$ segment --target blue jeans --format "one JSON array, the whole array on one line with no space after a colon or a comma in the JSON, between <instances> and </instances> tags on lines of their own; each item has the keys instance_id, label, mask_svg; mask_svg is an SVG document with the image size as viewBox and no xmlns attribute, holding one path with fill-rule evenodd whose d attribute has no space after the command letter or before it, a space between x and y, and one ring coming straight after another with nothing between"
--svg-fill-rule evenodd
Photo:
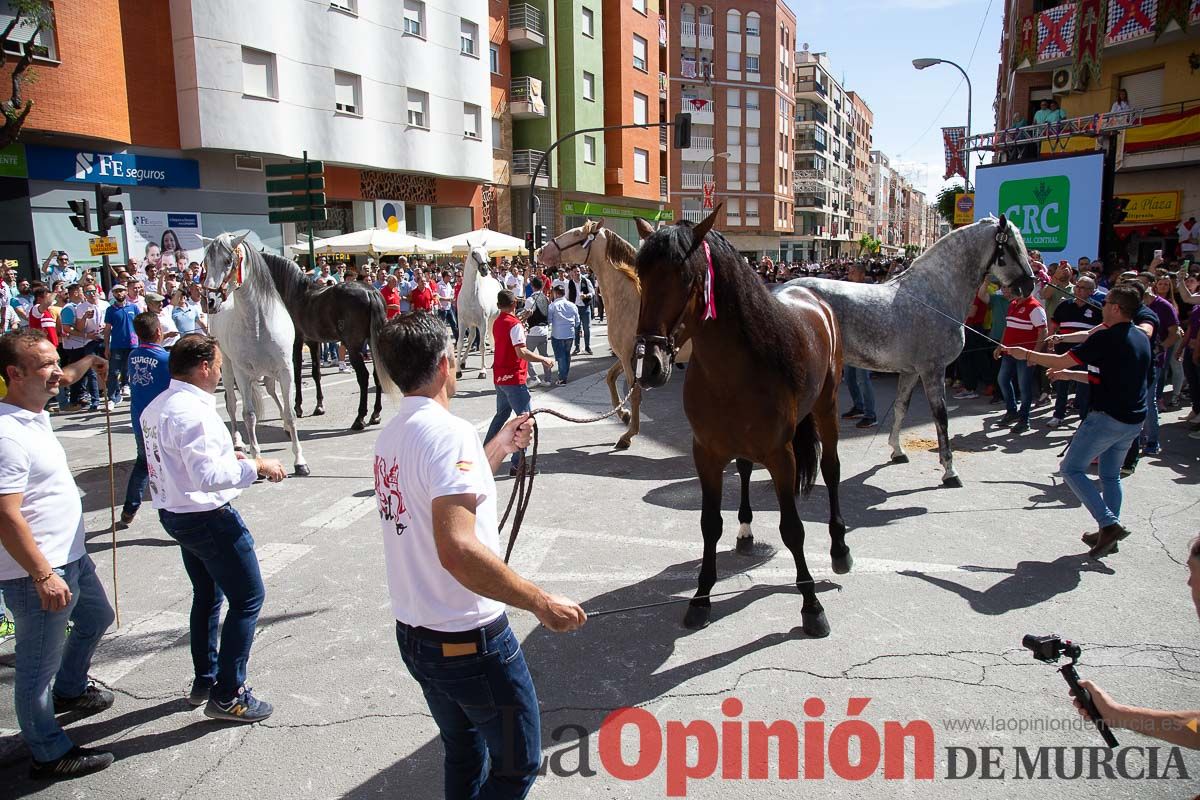
<instances>
[{"instance_id":1,"label":"blue jeans","mask_svg":"<svg viewBox=\"0 0 1200 800\"><path fill-rule=\"evenodd\" d=\"M459 656L444 656L441 644L417 637L411 628L398 622L396 636L402 658L411 675L420 685L439 730L444 750L444 796L446 800L525 798L537 776L541 758L540 713L534 685L517 638L510 628L490 640L480 633L479 653Z\"/></svg>"},{"instance_id":2,"label":"blue jeans","mask_svg":"<svg viewBox=\"0 0 1200 800\"><path fill-rule=\"evenodd\" d=\"M229 702L244 683L256 623L265 594L252 538L238 512L228 504L216 510L183 514L160 510L159 517L165 531L180 544L184 567L194 589L190 618L190 641L195 677L215 682L211 697L220 702ZM229 609L222 627L220 619L222 600L228 597Z\"/></svg>"},{"instance_id":3,"label":"blue jeans","mask_svg":"<svg viewBox=\"0 0 1200 800\"><path fill-rule=\"evenodd\" d=\"M1021 421L1028 422L1034 398L1035 378L1032 367L1026 361L1018 361L1010 356L1006 355L1001 358L998 380L1002 396L1005 402L1008 414L1019 414ZM1020 406L1018 410L1018 391Z\"/></svg>"},{"instance_id":4,"label":"blue jeans","mask_svg":"<svg viewBox=\"0 0 1200 800\"><path fill-rule=\"evenodd\" d=\"M1142 425L1122 423L1103 412L1093 410L1079 426L1060 465L1060 474L1100 527L1118 523L1122 502L1122 492L1120 470L1131 442L1136 438ZM1086 471L1094 458L1099 458L1100 490L1095 487Z\"/></svg>"},{"instance_id":5,"label":"blue jeans","mask_svg":"<svg viewBox=\"0 0 1200 800\"><path fill-rule=\"evenodd\" d=\"M133 426L136 444L136 460L129 477L122 513L128 516L136 514L142 503L148 481L148 470L143 435L139 425L135 421Z\"/></svg>"},{"instance_id":6,"label":"blue jeans","mask_svg":"<svg viewBox=\"0 0 1200 800\"><path fill-rule=\"evenodd\" d=\"M118 397L119 387L128 385L128 359L132 348L110 348L110 356L108 368L107 391L109 399L115 401Z\"/></svg>"},{"instance_id":7,"label":"blue jeans","mask_svg":"<svg viewBox=\"0 0 1200 800\"><path fill-rule=\"evenodd\" d=\"M88 669L101 637L114 620L114 614L90 557L86 555L54 571L68 584L72 600L66 608L55 612L44 611L37 591L30 577L0 581L0 587L15 627L15 709L22 736L35 760L45 762L59 758L72 748L73 744L55 718L52 693L61 697L77 697L86 690ZM68 619L73 625L72 634L66 635Z\"/></svg>"},{"instance_id":8,"label":"blue jeans","mask_svg":"<svg viewBox=\"0 0 1200 800\"><path fill-rule=\"evenodd\" d=\"M1086 418L1088 414L1090 398L1090 385L1069 380L1054 381L1055 401L1053 416L1059 419L1065 419L1067 412L1067 401L1071 388L1075 388L1075 404L1081 419Z\"/></svg>"},{"instance_id":9,"label":"blue jeans","mask_svg":"<svg viewBox=\"0 0 1200 800\"><path fill-rule=\"evenodd\" d=\"M864 419L876 421L875 399L873 388L871 384L869 370L846 365L844 369L844 380L852 398L853 408L862 411Z\"/></svg>"},{"instance_id":10,"label":"blue jeans","mask_svg":"<svg viewBox=\"0 0 1200 800\"><path fill-rule=\"evenodd\" d=\"M590 325L591 321L590 312L590 308L585 306L577 306L580 321L576 324L574 339L574 347L577 351L580 345L581 333L584 341L584 350L590 350Z\"/></svg>"},{"instance_id":11,"label":"blue jeans","mask_svg":"<svg viewBox=\"0 0 1200 800\"><path fill-rule=\"evenodd\" d=\"M1159 428L1159 414L1156 389L1160 370L1157 364L1151 364L1147 394L1147 413L1142 430L1144 440L1148 446L1157 447L1160 439Z\"/></svg>"},{"instance_id":12,"label":"blue jeans","mask_svg":"<svg viewBox=\"0 0 1200 800\"><path fill-rule=\"evenodd\" d=\"M497 434L512 414L520 414L529 412L531 408L531 397L528 387L524 384L517 385L495 385L496 393L496 411L484 440L485 444ZM511 463L514 468L518 466L522 450L513 453Z\"/></svg>"},{"instance_id":13,"label":"blue jeans","mask_svg":"<svg viewBox=\"0 0 1200 800\"><path fill-rule=\"evenodd\" d=\"M564 339L552 338L551 341L554 354L557 364L559 379L565 382L567 380L570 368L572 339Z\"/></svg>"},{"instance_id":14,"label":"blue jeans","mask_svg":"<svg viewBox=\"0 0 1200 800\"><path fill-rule=\"evenodd\" d=\"M438 316L450 327L454 341L457 342L459 334L457 318L453 307L446 309L439 309L437 312Z\"/></svg>"}]
</instances>

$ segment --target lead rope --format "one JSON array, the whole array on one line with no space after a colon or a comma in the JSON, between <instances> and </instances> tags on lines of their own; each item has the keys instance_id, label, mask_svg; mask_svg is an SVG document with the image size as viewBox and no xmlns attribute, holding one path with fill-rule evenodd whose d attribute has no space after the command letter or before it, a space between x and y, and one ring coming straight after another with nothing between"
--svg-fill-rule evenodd
<instances>
[{"instance_id":1,"label":"lead rope","mask_svg":"<svg viewBox=\"0 0 1200 800\"><path fill-rule=\"evenodd\" d=\"M508 564L524 518L531 499L539 445L538 427L534 424L532 436L531 451L529 457L523 450L518 465L515 486L497 530L502 532L515 505L516 510L503 562ZM630 399L636 387L635 383L617 406L607 412L595 416L582 418L573 417L556 410L548 408L538 408L530 412L530 418L542 414L548 414L571 423L586 424L602 421L611 417L623 410Z\"/></svg>"}]
</instances>

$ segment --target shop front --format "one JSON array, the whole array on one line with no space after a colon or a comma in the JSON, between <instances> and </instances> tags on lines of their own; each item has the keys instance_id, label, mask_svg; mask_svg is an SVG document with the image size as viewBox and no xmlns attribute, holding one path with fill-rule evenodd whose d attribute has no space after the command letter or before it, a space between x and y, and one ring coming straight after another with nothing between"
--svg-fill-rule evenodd
<instances>
[{"instance_id":1,"label":"shop front","mask_svg":"<svg viewBox=\"0 0 1200 800\"><path fill-rule=\"evenodd\" d=\"M673 223L675 219L674 211L668 208L664 209L648 207L626 206L583 200L564 200L561 206L562 214L562 226L560 230L551 230L551 235L583 225L586 220L603 220L606 228L616 233L632 245L635 249L640 246L640 235L637 229L636 219L644 219L656 226L660 223Z\"/></svg>"}]
</instances>

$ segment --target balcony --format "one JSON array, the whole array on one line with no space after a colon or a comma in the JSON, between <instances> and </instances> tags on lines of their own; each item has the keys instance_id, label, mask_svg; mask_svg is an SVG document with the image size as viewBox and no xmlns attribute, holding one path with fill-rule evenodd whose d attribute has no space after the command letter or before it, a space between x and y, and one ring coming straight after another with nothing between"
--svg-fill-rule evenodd
<instances>
[{"instance_id":1,"label":"balcony","mask_svg":"<svg viewBox=\"0 0 1200 800\"><path fill-rule=\"evenodd\" d=\"M668 149L669 141L668 127L662 125L659 129L659 147L661 151L665 151Z\"/></svg>"},{"instance_id":2,"label":"balcony","mask_svg":"<svg viewBox=\"0 0 1200 800\"><path fill-rule=\"evenodd\" d=\"M806 108L798 106L795 118L797 123L818 123L823 125L828 124L828 117L826 113L818 108L814 107Z\"/></svg>"},{"instance_id":3,"label":"balcony","mask_svg":"<svg viewBox=\"0 0 1200 800\"><path fill-rule=\"evenodd\" d=\"M798 152L806 151L827 152L827 147L825 143L812 137L797 137L795 141L795 150Z\"/></svg>"},{"instance_id":4,"label":"balcony","mask_svg":"<svg viewBox=\"0 0 1200 800\"><path fill-rule=\"evenodd\" d=\"M515 187L527 187L533 185L544 187L549 186L549 161L543 164L541 172L534 181L534 170L544 154L543 151L527 149L523 150L514 150L511 165L511 185Z\"/></svg>"},{"instance_id":5,"label":"balcony","mask_svg":"<svg viewBox=\"0 0 1200 800\"><path fill-rule=\"evenodd\" d=\"M698 48L703 49L712 50L714 47L714 31L713 24L701 22L698 27Z\"/></svg>"},{"instance_id":6,"label":"balcony","mask_svg":"<svg viewBox=\"0 0 1200 800\"><path fill-rule=\"evenodd\" d=\"M688 96L683 96L680 111L691 114L693 125L713 125L715 120L712 102L706 98L695 98ZM700 110L691 102L694 99L703 99L708 100Z\"/></svg>"},{"instance_id":7,"label":"balcony","mask_svg":"<svg viewBox=\"0 0 1200 800\"><path fill-rule=\"evenodd\" d=\"M697 47L697 24L693 21L685 20L681 22L680 32L681 30L681 46L694 48Z\"/></svg>"},{"instance_id":8,"label":"balcony","mask_svg":"<svg viewBox=\"0 0 1200 800\"><path fill-rule=\"evenodd\" d=\"M667 73L659 71L659 95L660 99L666 99L668 92L669 81Z\"/></svg>"},{"instance_id":9,"label":"balcony","mask_svg":"<svg viewBox=\"0 0 1200 800\"><path fill-rule=\"evenodd\" d=\"M660 190L660 199L664 201L668 200L669 195L668 184L668 180L666 176L660 176L659 186Z\"/></svg>"},{"instance_id":10,"label":"balcony","mask_svg":"<svg viewBox=\"0 0 1200 800\"><path fill-rule=\"evenodd\" d=\"M682 209L682 218L688 222L697 223L701 222L706 215L704 210L700 209Z\"/></svg>"},{"instance_id":11,"label":"balcony","mask_svg":"<svg viewBox=\"0 0 1200 800\"><path fill-rule=\"evenodd\" d=\"M814 81L801 80L796 82L796 94L798 99L802 95L811 95L823 100L827 98L827 90L821 83Z\"/></svg>"},{"instance_id":12,"label":"balcony","mask_svg":"<svg viewBox=\"0 0 1200 800\"><path fill-rule=\"evenodd\" d=\"M712 137L692 136L689 148L682 150L681 157L683 161L703 161L713 156L713 141Z\"/></svg>"},{"instance_id":13,"label":"balcony","mask_svg":"<svg viewBox=\"0 0 1200 800\"><path fill-rule=\"evenodd\" d=\"M526 50L545 46L545 38L541 11L537 7L523 3L509 5L508 34L510 46L514 50Z\"/></svg>"},{"instance_id":14,"label":"balcony","mask_svg":"<svg viewBox=\"0 0 1200 800\"><path fill-rule=\"evenodd\" d=\"M540 79L525 76L513 78L510 84L510 109L513 119L518 120L544 118L546 114L546 108L542 93L542 83Z\"/></svg>"},{"instance_id":15,"label":"balcony","mask_svg":"<svg viewBox=\"0 0 1200 800\"><path fill-rule=\"evenodd\" d=\"M797 209L818 210L824 209L828 204L826 196L817 194L798 194L795 198L795 205Z\"/></svg>"},{"instance_id":16,"label":"balcony","mask_svg":"<svg viewBox=\"0 0 1200 800\"><path fill-rule=\"evenodd\" d=\"M703 175L698 173L683 173L681 176L681 188L694 190L702 188L703 184Z\"/></svg>"}]
</instances>

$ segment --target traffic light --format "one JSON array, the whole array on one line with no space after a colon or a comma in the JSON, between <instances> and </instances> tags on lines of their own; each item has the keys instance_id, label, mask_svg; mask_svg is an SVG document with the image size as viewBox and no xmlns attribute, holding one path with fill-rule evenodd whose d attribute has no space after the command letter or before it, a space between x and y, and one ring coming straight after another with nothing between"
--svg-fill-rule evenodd
<instances>
[{"instance_id":1,"label":"traffic light","mask_svg":"<svg viewBox=\"0 0 1200 800\"><path fill-rule=\"evenodd\" d=\"M1130 203L1130 199L1125 197L1114 197L1112 200L1112 224L1122 224L1128 217L1127 207Z\"/></svg>"},{"instance_id":2,"label":"traffic light","mask_svg":"<svg viewBox=\"0 0 1200 800\"><path fill-rule=\"evenodd\" d=\"M123 223L123 204L111 198L121 193L121 189L116 186L99 184L96 188L97 234L101 236L107 236L109 229L119 226Z\"/></svg>"},{"instance_id":3,"label":"traffic light","mask_svg":"<svg viewBox=\"0 0 1200 800\"><path fill-rule=\"evenodd\" d=\"M690 147L691 139L691 125L692 121L691 114L681 112L674 115L673 129L674 135L673 141L674 149L686 149Z\"/></svg>"},{"instance_id":4,"label":"traffic light","mask_svg":"<svg viewBox=\"0 0 1200 800\"><path fill-rule=\"evenodd\" d=\"M543 225L539 225L536 229L535 243L537 248L543 247L549 242L550 238L548 232L547 226Z\"/></svg>"},{"instance_id":5,"label":"traffic light","mask_svg":"<svg viewBox=\"0 0 1200 800\"><path fill-rule=\"evenodd\" d=\"M534 235L532 231L526 231L524 235L525 244L525 248L531 256L536 248L534 241Z\"/></svg>"},{"instance_id":6,"label":"traffic light","mask_svg":"<svg viewBox=\"0 0 1200 800\"><path fill-rule=\"evenodd\" d=\"M68 205L73 214L68 218L73 226L78 230L85 233L90 233L90 213L89 202L86 198L81 200L72 200L68 201Z\"/></svg>"}]
</instances>

